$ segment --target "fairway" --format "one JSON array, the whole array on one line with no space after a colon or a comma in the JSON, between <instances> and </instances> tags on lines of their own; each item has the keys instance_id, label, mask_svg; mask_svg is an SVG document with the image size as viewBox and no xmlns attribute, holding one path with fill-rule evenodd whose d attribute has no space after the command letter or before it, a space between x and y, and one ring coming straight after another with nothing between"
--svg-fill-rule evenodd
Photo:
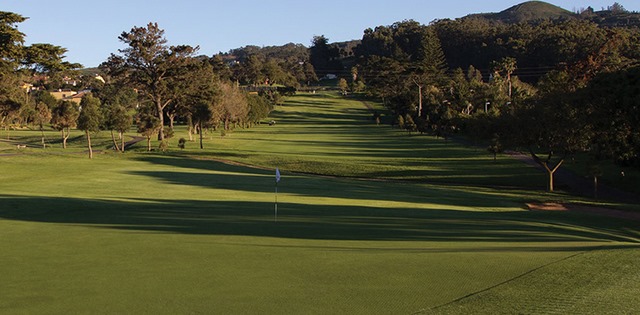
<instances>
[{"instance_id":1,"label":"fairway","mask_svg":"<svg viewBox=\"0 0 640 315\"><path fill-rule=\"evenodd\" d=\"M29 148L16 155L0 155L0 275L0 314L62 314L85 313L166 314L263 314L495 314L499 313L566 314L634 313L640 306L640 223L570 212L536 212L524 210L525 201L576 200L569 195L544 193L544 175L504 155L496 161L484 150L428 136L410 135L386 126L376 126L367 107L357 99L345 99L332 94L302 94L290 98L273 112L274 126L263 125L230 133L224 138L213 132L207 134L204 151L191 141L183 151L176 148L177 139L188 135L179 128L168 153L144 152L144 142L123 155L107 151L108 140L102 140L104 153L90 160L84 155L80 136L70 150ZM283 173L278 186L278 221L274 221L275 167ZM25 131L25 138L37 143L37 134ZM17 153L11 146L2 145L3 152ZM19 139L21 131L13 131L11 136Z\"/></svg>"}]
</instances>

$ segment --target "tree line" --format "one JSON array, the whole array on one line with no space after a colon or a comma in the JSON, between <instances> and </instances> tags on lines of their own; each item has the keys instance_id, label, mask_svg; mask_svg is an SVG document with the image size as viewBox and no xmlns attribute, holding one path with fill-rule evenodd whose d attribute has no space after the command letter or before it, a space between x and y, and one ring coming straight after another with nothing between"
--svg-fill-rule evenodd
<instances>
[{"instance_id":1,"label":"tree line","mask_svg":"<svg viewBox=\"0 0 640 315\"><path fill-rule=\"evenodd\" d=\"M364 82L368 94L381 100L395 118L393 123L407 130L446 136L452 132L465 133L470 137L490 143L489 150L496 153L505 148L525 150L547 171L550 191L554 189L552 177L568 156L581 152L589 153L595 166L607 159L622 165L640 165L640 131L636 128L640 123L639 73L640 59L640 30L635 27L613 27L601 26L591 21L578 19L538 20L522 23L510 24L479 18L467 18L455 20L443 20L424 25L414 21L405 21L366 30L361 43L355 50L357 61L355 69L343 72L345 77Z\"/></svg>"},{"instance_id":2,"label":"tree line","mask_svg":"<svg viewBox=\"0 0 640 315\"><path fill-rule=\"evenodd\" d=\"M74 70L82 66L63 61L65 49L48 44L36 44L24 47L24 34L18 31L17 25L26 19L15 13L0 12L0 116L0 123L7 130L13 125L37 125L42 132L46 124L61 132L62 144L65 149L70 129L75 128L85 131L91 157L91 134L101 130L110 130L114 141L114 148L124 151L124 140L116 143L115 134L120 134L119 138L135 124L139 133L146 136L149 150L152 136L157 135L161 147L167 147L167 139L173 136L174 123L178 118L187 124L190 138L196 133L200 134L200 146L203 147L202 135L206 129L220 130L224 133L236 127L249 127L266 118L279 98L278 90L266 90L259 93L247 93L235 83L221 77L215 70L215 60L196 55L198 48L184 45L168 46L162 30L153 22L144 27L134 27L118 37L127 46L113 54L99 67L104 76L97 80L93 75L86 75L70 83L72 77L78 77ZM47 91L70 87L87 92L78 105L67 99L57 100Z\"/></svg>"}]
</instances>

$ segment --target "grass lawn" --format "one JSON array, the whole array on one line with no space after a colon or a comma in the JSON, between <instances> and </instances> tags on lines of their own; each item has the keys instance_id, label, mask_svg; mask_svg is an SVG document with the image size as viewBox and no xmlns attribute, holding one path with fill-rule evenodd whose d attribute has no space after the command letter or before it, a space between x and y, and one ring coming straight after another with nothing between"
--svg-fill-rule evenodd
<instances>
[{"instance_id":1,"label":"grass lawn","mask_svg":"<svg viewBox=\"0 0 640 315\"><path fill-rule=\"evenodd\" d=\"M303 95L292 98L274 113L278 124L233 132L225 138L209 136L202 151L191 142L183 152L174 147L168 154L143 152L144 142L127 154L106 153L89 160L83 152L81 137L72 142L70 150L30 148L18 155L0 156L0 275L0 313L166 313L296 313L311 314L352 313L363 314L444 313L631 313L640 308L639 223L568 212L524 212L524 201L574 197L543 193L535 187L544 185L544 177L502 156L496 164L487 153L440 139L405 135L386 127L372 125L361 103L329 96ZM274 222L274 166L281 168L283 177L278 186L278 222ZM227 160L261 166L257 168L223 163L215 160ZM186 135L180 129L175 140Z\"/></svg>"}]
</instances>

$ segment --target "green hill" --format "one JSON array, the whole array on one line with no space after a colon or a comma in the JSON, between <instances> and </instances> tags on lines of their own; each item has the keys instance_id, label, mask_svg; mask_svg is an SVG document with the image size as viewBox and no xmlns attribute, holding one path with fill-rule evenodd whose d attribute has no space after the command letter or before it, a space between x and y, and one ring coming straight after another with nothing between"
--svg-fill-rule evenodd
<instances>
[{"instance_id":1,"label":"green hill","mask_svg":"<svg viewBox=\"0 0 640 315\"><path fill-rule=\"evenodd\" d=\"M509 23L516 23L539 20L546 19L576 18L576 14L557 6L541 1L529 1L514 6L498 13L471 14L467 17L478 17Z\"/></svg>"}]
</instances>

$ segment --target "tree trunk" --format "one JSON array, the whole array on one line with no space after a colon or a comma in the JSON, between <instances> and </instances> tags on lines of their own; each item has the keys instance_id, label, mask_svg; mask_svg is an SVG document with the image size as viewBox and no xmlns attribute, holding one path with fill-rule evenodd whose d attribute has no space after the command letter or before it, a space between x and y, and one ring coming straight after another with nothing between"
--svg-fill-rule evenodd
<instances>
[{"instance_id":1,"label":"tree trunk","mask_svg":"<svg viewBox=\"0 0 640 315\"><path fill-rule=\"evenodd\" d=\"M67 147L67 140L69 136L70 132L70 131L67 133L65 133L65 129L63 128L62 132L63 144L63 149L66 149Z\"/></svg>"},{"instance_id":2,"label":"tree trunk","mask_svg":"<svg viewBox=\"0 0 640 315\"><path fill-rule=\"evenodd\" d=\"M169 121L169 126L172 130L174 127L174 120L176 115L174 114L170 114L168 115Z\"/></svg>"},{"instance_id":3,"label":"tree trunk","mask_svg":"<svg viewBox=\"0 0 640 315\"><path fill-rule=\"evenodd\" d=\"M203 137L202 124L200 121L199 125L200 133L200 149L203 149Z\"/></svg>"},{"instance_id":4,"label":"tree trunk","mask_svg":"<svg viewBox=\"0 0 640 315\"><path fill-rule=\"evenodd\" d=\"M148 150L150 153L151 149L151 141L150 143L151 136L147 136L147 144Z\"/></svg>"},{"instance_id":5,"label":"tree trunk","mask_svg":"<svg viewBox=\"0 0 640 315\"><path fill-rule=\"evenodd\" d=\"M125 144L124 137L122 132L119 132L119 136L121 143L121 152L125 153Z\"/></svg>"},{"instance_id":6,"label":"tree trunk","mask_svg":"<svg viewBox=\"0 0 640 315\"><path fill-rule=\"evenodd\" d=\"M563 163L564 162L564 158L562 158L553 169L549 167L548 162L543 162L541 163L547 172L548 176L548 184L549 192L554 192L554 177L555 173Z\"/></svg>"},{"instance_id":7,"label":"tree trunk","mask_svg":"<svg viewBox=\"0 0 640 315\"><path fill-rule=\"evenodd\" d=\"M47 149L46 148L45 136L44 131L42 127L40 129L42 134L42 138L41 139L43 147L43 149Z\"/></svg>"},{"instance_id":8,"label":"tree trunk","mask_svg":"<svg viewBox=\"0 0 640 315\"><path fill-rule=\"evenodd\" d=\"M159 125L160 125L159 129L158 138L159 141L163 141L165 137L164 136L164 106L163 108L162 103L159 99L158 101L156 101L157 112L159 120Z\"/></svg>"},{"instance_id":9,"label":"tree trunk","mask_svg":"<svg viewBox=\"0 0 640 315\"><path fill-rule=\"evenodd\" d=\"M93 153L92 149L90 133L89 131L85 131L87 139L89 152L89 158L92 159L93 157Z\"/></svg>"},{"instance_id":10,"label":"tree trunk","mask_svg":"<svg viewBox=\"0 0 640 315\"><path fill-rule=\"evenodd\" d=\"M190 125L189 123L188 130L189 141L194 141L193 138L193 129L194 129L191 123Z\"/></svg>"},{"instance_id":11,"label":"tree trunk","mask_svg":"<svg viewBox=\"0 0 640 315\"><path fill-rule=\"evenodd\" d=\"M115 138L115 135L112 129L111 131L110 131L115 150L120 151L119 145L118 144Z\"/></svg>"},{"instance_id":12,"label":"tree trunk","mask_svg":"<svg viewBox=\"0 0 640 315\"><path fill-rule=\"evenodd\" d=\"M530 149L530 153L535 162L543 167L547 173L548 177L548 192L554 192L554 174L560 167L563 163L566 157L566 154L561 158L553 168L549 164L552 157L553 152L550 153L545 161L541 160L533 151L534 150Z\"/></svg>"},{"instance_id":13,"label":"tree trunk","mask_svg":"<svg viewBox=\"0 0 640 315\"><path fill-rule=\"evenodd\" d=\"M594 181L594 197L597 201L598 197L598 176L595 176L593 177Z\"/></svg>"}]
</instances>

